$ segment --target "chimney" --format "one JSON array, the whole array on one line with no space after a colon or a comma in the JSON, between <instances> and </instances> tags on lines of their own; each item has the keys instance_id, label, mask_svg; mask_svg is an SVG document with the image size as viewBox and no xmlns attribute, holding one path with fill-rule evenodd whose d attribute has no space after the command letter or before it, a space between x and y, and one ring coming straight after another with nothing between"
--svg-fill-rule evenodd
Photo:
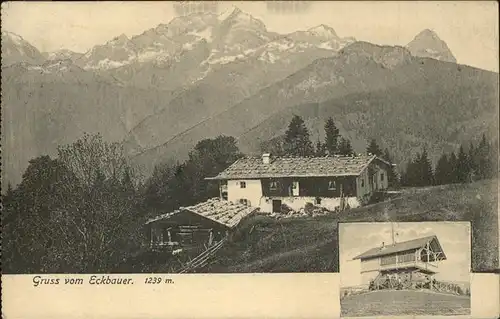
<instances>
[{"instance_id":1,"label":"chimney","mask_svg":"<svg viewBox=\"0 0 500 319\"><path fill-rule=\"evenodd\" d=\"M262 162L265 164L269 164L270 162L270 154L268 153L266 153L262 155Z\"/></svg>"}]
</instances>

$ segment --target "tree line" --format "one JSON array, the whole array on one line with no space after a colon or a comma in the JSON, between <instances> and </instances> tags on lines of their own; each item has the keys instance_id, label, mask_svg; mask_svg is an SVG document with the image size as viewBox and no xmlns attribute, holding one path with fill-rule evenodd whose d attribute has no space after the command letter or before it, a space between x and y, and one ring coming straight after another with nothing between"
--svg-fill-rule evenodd
<instances>
[{"instance_id":1,"label":"tree line","mask_svg":"<svg viewBox=\"0 0 500 319\"><path fill-rule=\"evenodd\" d=\"M156 166L151 178L146 182L144 193L144 200L145 210L153 214L174 210L181 206L188 206L210 198L219 196L218 184L206 182L205 177L214 176L222 171L243 155L238 148L235 137L221 136L214 139L206 139L199 142L189 154L188 158L185 162L173 164L165 163ZM294 116L289 124L283 140L265 150L277 156L287 155L298 156L323 156L327 154L352 155L354 153L349 141L341 136L332 118L328 119L325 124L325 131L326 135L324 143L318 142L315 149L310 139L310 134L302 118L298 116Z\"/></svg>"},{"instance_id":2,"label":"tree line","mask_svg":"<svg viewBox=\"0 0 500 319\"><path fill-rule=\"evenodd\" d=\"M193 150L189 153L188 158L185 162L173 164L164 163L156 166L152 175L146 183L144 193L144 200L145 210L154 215L158 213L171 211L180 207L195 204L213 197L219 197L219 187L214 183L209 183L205 178L217 175L235 161L243 156L237 146L236 138L228 136L220 136L214 139L206 139L197 143Z\"/></svg>"},{"instance_id":3,"label":"tree line","mask_svg":"<svg viewBox=\"0 0 500 319\"><path fill-rule=\"evenodd\" d=\"M476 180L488 179L496 177L498 172L498 148L497 143L493 143L488 140L484 133L480 141L476 146L471 142L467 151L463 145L459 147L458 152L443 153L437 162L435 168L433 168L425 146L421 153L417 153L415 157L409 161L401 177L401 184L404 186L423 186L438 185L458 183L467 183Z\"/></svg>"},{"instance_id":4,"label":"tree line","mask_svg":"<svg viewBox=\"0 0 500 319\"><path fill-rule=\"evenodd\" d=\"M220 136L198 142L189 154L187 159L180 163L164 163L156 166L152 175L143 183L126 158L121 144L105 142L100 135L86 135L73 143L59 147L56 157L42 156L32 159L22 177L20 184L15 187L9 185L2 197L3 255L3 269L5 273L89 273L110 272L132 255L141 250L145 239L142 227L147 218L175 210L182 206L188 206L219 195L218 186L205 180L209 176L215 176L243 155L238 148L235 137ZM405 186L416 186L460 182L480 178L491 178L498 169L492 160L496 153L495 143L489 143L484 135L478 146L471 145L467 153L462 146L457 154L443 154L433 172L426 149L409 163L400 180ZM296 115L290 123L276 155L288 154L298 156L323 156L327 154L354 155L350 142L341 136L332 118L325 122L325 139L313 146L304 121ZM368 144L366 153L376 155L391 162L391 155L387 149L383 151L373 138ZM392 169L388 174L390 186L397 186L399 182L396 172Z\"/></svg>"},{"instance_id":5,"label":"tree line","mask_svg":"<svg viewBox=\"0 0 500 319\"><path fill-rule=\"evenodd\" d=\"M314 147L311 140L309 131L303 119L295 114L292 118L284 135L261 144L261 151L264 153L268 152L277 156L323 156L328 154L335 155L352 156L354 153L350 140L340 135L339 130L336 126L332 117L328 118L324 125L325 135L324 142L318 141Z\"/></svg>"},{"instance_id":6,"label":"tree line","mask_svg":"<svg viewBox=\"0 0 500 319\"><path fill-rule=\"evenodd\" d=\"M140 202L139 191L134 172L127 162L121 144L104 142L100 135L86 135L72 144L59 147L57 157L42 156L32 159L23 175L20 184L14 188L9 184L7 191L2 197L2 222L3 232L2 268L5 273L61 273L107 272L129 255L141 242L142 235L137 225L142 221L137 211Z\"/></svg>"},{"instance_id":7,"label":"tree line","mask_svg":"<svg viewBox=\"0 0 500 319\"><path fill-rule=\"evenodd\" d=\"M74 143L58 147L57 157L42 156L32 159L22 177L21 183L14 188L10 184L2 199L3 252L2 257L4 273L93 273L112 272L133 255L141 251L146 240L143 225L148 218L177 209L181 206L191 205L218 195L218 187L204 180L208 176L216 175L241 156L233 137L220 136L214 139L205 139L196 144L185 162L176 164L161 164L156 167L152 176L143 183L127 161L121 144L104 142L100 135L86 135Z\"/></svg>"},{"instance_id":8,"label":"tree line","mask_svg":"<svg viewBox=\"0 0 500 319\"><path fill-rule=\"evenodd\" d=\"M56 157L40 156L31 160L18 187L8 186L7 192L2 195L3 212L2 216L4 241L3 265L5 273L57 273L62 272L85 273L110 272L132 254L140 250L145 238L142 227L148 218L205 200L219 195L218 186L205 180L206 176L215 176L243 155L238 148L235 138L226 136L203 140L197 143L183 163L164 163L156 166L151 177L142 184L137 173L128 162L121 144L105 142L100 135L86 135L71 144L59 146ZM293 117L284 138L283 153L302 156L331 154L352 155L353 151L349 141L341 136L332 119L325 122L326 139L314 149L309 138L309 133L301 117Z\"/></svg>"}]
</instances>

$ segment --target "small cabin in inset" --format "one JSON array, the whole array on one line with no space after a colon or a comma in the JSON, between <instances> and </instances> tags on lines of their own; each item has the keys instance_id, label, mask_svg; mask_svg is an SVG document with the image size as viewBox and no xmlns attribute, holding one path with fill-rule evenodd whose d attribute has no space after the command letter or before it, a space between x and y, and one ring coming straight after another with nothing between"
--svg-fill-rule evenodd
<instances>
[{"instance_id":1,"label":"small cabin in inset","mask_svg":"<svg viewBox=\"0 0 500 319\"><path fill-rule=\"evenodd\" d=\"M388 245L383 244L379 247L373 248L357 256L353 260L361 260L361 276L363 285L370 285L375 287L375 289L386 288L396 282L404 288L413 288L422 286L427 282L432 281L437 271L438 261L446 260L446 256L436 235Z\"/></svg>"},{"instance_id":2,"label":"small cabin in inset","mask_svg":"<svg viewBox=\"0 0 500 319\"><path fill-rule=\"evenodd\" d=\"M237 203L233 203L216 198L188 207L182 207L174 211L149 220L145 224L151 250L161 250L174 251L180 249L184 252L200 252L218 242L224 238L230 237L239 224L258 210L257 208Z\"/></svg>"}]
</instances>

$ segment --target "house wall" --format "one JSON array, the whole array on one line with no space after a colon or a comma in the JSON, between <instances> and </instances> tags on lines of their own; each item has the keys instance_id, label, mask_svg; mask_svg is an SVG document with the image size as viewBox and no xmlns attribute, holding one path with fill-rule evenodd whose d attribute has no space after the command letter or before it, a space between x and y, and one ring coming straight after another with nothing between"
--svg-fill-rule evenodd
<instances>
[{"instance_id":1,"label":"house wall","mask_svg":"<svg viewBox=\"0 0 500 319\"><path fill-rule=\"evenodd\" d=\"M240 201L240 199L245 199L249 201L250 206L258 207L260 200L262 196L262 185L260 180L228 180L227 184L228 194L228 200L232 202L236 203ZM240 182L245 182L246 186L245 188L240 188Z\"/></svg>"},{"instance_id":2,"label":"house wall","mask_svg":"<svg viewBox=\"0 0 500 319\"><path fill-rule=\"evenodd\" d=\"M299 211L302 207L303 209L308 202L316 206L323 207L329 210L335 210L335 208L340 206L340 198L326 198L320 197L321 200L319 204L317 202L317 197L278 197L263 197L260 201L259 207L262 212L272 212L272 200L281 200L283 204L287 205L287 206L296 211ZM351 208L355 208L361 206L357 198L358 197L348 197L347 200L348 203Z\"/></svg>"},{"instance_id":3,"label":"house wall","mask_svg":"<svg viewBox=\"0 0 500 319\"><path fill-rule=\"evenodd\" d=\"M262 211L272 211L272 202L268 199L280 199L285 204L296 210L304 207L307 202L332 210L333 210L341 204L339 198L341 194L348 198L349 207L353 208L366 204L369 200L374 191L383 190L387 189L388 185L387 170L386 166L374 160L359 176L341 176L329 178L320 177L298 178L257 179L231 180L227 180L227 200L234 202L238 202L242 199L246 199L251 206L260 207ZM292 186L294 182L298 182L298 196L294 196L294 192ZM329 189L329 185L332 181L336 184L334 189ZM240 188L240 182L245 182L246 188ZM270 188L272 182L276 182L276 188ZM317 197L321 198L321 203L317 205L316 200Z\"/></svg>"},{"instance_id":4,"label":"house wall","mask_svg":"<svg viewBox=\"0 0 500 319\"><path fill-rule=\"evenodd\" d=\"M342 191L343 196L352 197L356 197L356 178L353 176L340 176L338 177L318 177L296 178L287 178L265 179L261 179L263 196L268 197L282 197L293 196L292 186L294 182L298 182L299 190L298 197L312 197L333 198L340 197ZM331 190L329 187L330 182L334 183L335 187ZM270 187L273 182L278 186L274 189Z\"/></svg>"},{"instance_id":5,"label":"house wall","mask_svg":"<svg viewBox=\"0 0 500 319\"><path fill-rule=\"evenodd\" d=\"M341 192L347 198L347 202L352 209L361 205L356 195L356 179L353 175L344 177L326 178L285 178L273 179L251 180L227 180L227 200L234 202L238 202L242 199L249 200L248 204L255 207L259 207L263 212L272 212L272 199L282 200L282 203L297 211L305 207L306 203L310 203L327 209L332 210L340 206L340 197ZM292 186L294 182L298 182L298 196L294 196L294 192ZM329 189L329 183L333 181L335 184L335 189ZM240 182L245 182L246 187L241 189ZM276 188L271 188L271 182L275 182ZM319 204L317 200L318 196L321 199Z\"/></svg>"},{"instance_id":6,"label":"house wall","mask_svg":"<svg viewBox=\"0 0 500 319\"><path fill-rule=\"evenodd\" d=\"M374 271L365 272L361 273L361 285L368 285L371 283L369 282L373 280L379 275L379 271L374 270Z\"/></svg>"},{"instance_id":7,"label":"house wall","mask_svg":"<svg viewBox=\"0 0 500 319\"><path fill-rule=\"evenodd\" d=\"M328 178L320 177L298 178L287 178L265 179L261 179L263 196L259 206L263 212L272 212L272 200L281 200L282 203L297 211L304 207L309 203L332 210L340 206L340 196L341 192L345 196L350 207L354 208L360 206L360 204L356 196L356 178L353 176L344 176L340 177L334 177ZM292 186L294 182L298 182L298 196L294 196L294 192ZM333 182L335 186L333 189L328 185ZM273 182L277 188L270 188ZM319 203L317 198L320 198Z\"/></svg>"},{"instance_id":8,"label":"house wall","mask_svg":"<svg viewBox=\"0 0 500 319\"><path fill-rule=\"evenodd\" d=\"M371 188L368 182L368 170L364 170L356 179L357 196L362 203L364 204L369 201L369 197L371 193Z\"/></svg>"},{"instance_id":9,"label":"house wall","mask_svg":"<svg viewBox=\"0 0 500 319\"><path fill-rule=\"evenodd\" d=\"M230 232L229 228L223 225L210 220L188 211L183 211L167 219L154 222L148 225L148 228L150 232L149 241L151 245L163 243L169 241L167 229L170 229L171 239L174 242L179 242L181 246L192 245L201 247L208 242L210 235L210 230L212 230L212 235L218 239L220 239ZM185 226L190 227L191 230L185 228Z\"/></svg>"},{"instance_id":10,"label":"house wall","mask_svg":"<svg viewBox=\"0 0 500 319\"><path fill-rule=\"evenodd\" d=\"M361 203L366 204L369 200L373 192L388 189L388 181L387 170L386 165L379 164L374 160L356 179L356 193Z\"/></svg>"},{"instance_id":11,"label":"house wall","mask_svg":"<svg viewBox=\"0 0 500 319\"><path fill-rule=\"evenodd\" d=\"M367 272L376 270L378 271L380 267L380 258L376 257L378 258L366 259L362 260L361 263L361 272Z\"/></svg>"}]
</instances>

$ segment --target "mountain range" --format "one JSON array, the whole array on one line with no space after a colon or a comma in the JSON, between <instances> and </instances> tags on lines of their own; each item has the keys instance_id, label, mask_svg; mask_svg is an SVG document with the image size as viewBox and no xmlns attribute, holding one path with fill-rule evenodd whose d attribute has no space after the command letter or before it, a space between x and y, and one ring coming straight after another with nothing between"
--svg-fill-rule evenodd
<instances>
[{"instance_id":1,"label":"mountain range","mask_svg":"<svg viewBox=\"0 0 500 319\"><path fill-rule=\"evenodd\" d=\"M458 140L468 140L479 131L494 127L497 97L498 74L458 64L446 44L432 30L424 30L405 46L381 46L338 35L332 27L322 25L306 30L283 35L268 31L264 23L236 7L222 14L200 13L179 17L132 37L121 35L84 53L63 50L42 53L18 35L2 30L2 103L4 107L2 133L4 150L2 178L16 184L31 158L43 154L55 154L57 145L73 142L85 132L100 133L108 140L123 141L130 159L148 174L156 164L170 160L183 160L193 145L201 139L222 134L233 135L238 139L241 149L248 153L259 153L263 143L280 136L284 131L292 114L300 114L305 118L314 138L321 138L323 122L327 116L333 116L342 132L350 137L357 151L363 151L367 139L375 136L383 146L397 151L398 164L407 159L409 149L425 144L434 145L430 150L454 146Z\"/></svg>"}]
</instances>

